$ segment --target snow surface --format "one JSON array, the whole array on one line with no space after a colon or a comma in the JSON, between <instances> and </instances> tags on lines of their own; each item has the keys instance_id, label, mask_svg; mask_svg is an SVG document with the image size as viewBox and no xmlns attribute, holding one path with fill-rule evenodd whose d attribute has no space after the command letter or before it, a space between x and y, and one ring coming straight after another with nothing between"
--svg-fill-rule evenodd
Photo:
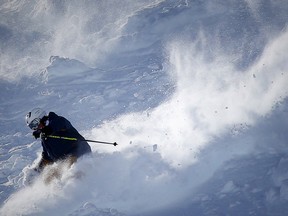
<instances>
[{"instance_id":1,"label":"snow surface","mask_svg":"<svg viewBox=\"0 0 288 216\"><path fill-rule=\"evenodd\" d=\"M194 1L190 0L125 0L69 1L34 0L4 1L0 2L0 39L1 43L0 98L0 187L1 215L149 215L288 215L288 100L288 29L288 2L284 0L269 1L261 0ZM36 106L67 117L85 138L120 143L117 147L91 143L93 156L83 158L47 186L41 176L28 186L25 181L40 157L41 147L39 140L34 140L24 121L25 114Z\"/></svg>"}]
</instances>

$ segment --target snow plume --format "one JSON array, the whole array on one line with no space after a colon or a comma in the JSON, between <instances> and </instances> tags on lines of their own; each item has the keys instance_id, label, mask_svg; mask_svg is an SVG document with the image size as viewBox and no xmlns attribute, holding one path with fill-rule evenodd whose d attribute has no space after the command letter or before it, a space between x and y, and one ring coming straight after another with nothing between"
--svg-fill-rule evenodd
<instances>
[{"instance_id":1,"label":"snow plume","mask_svg":"<svg viewBox=\"0 0 288 216\"><path fill-rule=\"evenodd\" d=\"M12 195L6 202L0 211L1 215L49 215L54 214L67 215L75 212L76 215L87 215L82 212L76 213L79 209L86 209L86 211L92 211L94 216L97 211L109 210L114 212L117 211L130 214L134 212L140 212L161 207L169 204L176 198L178 200L185 189L182 185L182 181L178 182L177 173L169 168L160 158L158 153L152 154L143 150L138 149L135 154L130 152L129 156L121 153L94 155L81 160L70 169L65 172L61 178L55 179L47 185L43 181L45 174L33 184ZM163 201L163 192L167 197ZM104 215L119 215L110 213ZM53 168L47 169L47 173ZM168 192L166 188L170 188Z\"/></svg>"},{"instance_id":2,"label":"snow plume","mask_svg":"<svg viewBox=\"0 0 288 216\"><path fill-rule=\"evenodd\" d=\"M168 46L170 71L176 83L176 91L170 100L156 108L142 113L136 113L125 115L94 130L88 136L103 138L110 137L112 141L117 139L121 144L118 149L125 150L137 147L144 148L157 144L157 150L168 164L173 167L188 166L196 162L200 151L208 144L219 137L235 128L243 128L255 125L258 119L270 113L275 105L287 97L288 92L287 55L286 51L288 47L288 32L286 32L268 44L259 60L245 71L238 71L233 65L233 59L225 56L219 52L213 57L208 57L205 53L206 46L204 40L200 39L194 43L174 42ZM103 152L108 148L103 147Z\"/></svg>"}]
</instances>

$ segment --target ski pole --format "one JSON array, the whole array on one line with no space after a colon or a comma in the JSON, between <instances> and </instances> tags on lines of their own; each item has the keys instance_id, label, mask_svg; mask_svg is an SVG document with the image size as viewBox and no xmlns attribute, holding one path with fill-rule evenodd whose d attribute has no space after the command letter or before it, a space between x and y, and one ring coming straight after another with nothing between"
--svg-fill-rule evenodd
<instances>
[{"instance_id":1,"label":"ski pole","mask_svg":"<svg viewBox=\"0 0 288 216\"><path fill-rule=\"evenodd\" d=\"M98 143L103 144L107 144L114 145L114 146L118 145L115 141L114 143L108 142L99 141L91 140L85 140L87 139L83 140L84 141Z\"/></svg>"},{"instance_id":2,"label":"ski pole","mask_svg":"<svg viewBox=\"0 0 288 216\"><path fill-rule=\"evenodd\" d=\"M68 140L72 141L76 141L78 140L77 138L69 137L60 136L48 135L47 137L51 138L60 139ZM82 140L82 139L78 141L80 141L95 142L93 143L107 144L114 145L114 146L118 145L116 142L112 143L111 142L107 142L92 140L88 140L84 139Z\"/></svg>"}]
</instances>

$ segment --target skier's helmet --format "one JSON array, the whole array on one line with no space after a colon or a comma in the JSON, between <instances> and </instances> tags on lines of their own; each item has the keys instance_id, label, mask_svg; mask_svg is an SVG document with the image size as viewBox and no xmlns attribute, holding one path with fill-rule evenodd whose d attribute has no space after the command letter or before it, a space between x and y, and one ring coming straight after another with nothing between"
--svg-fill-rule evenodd
<instances>
[{"instance_id":1,"label":"skier's helmet","mask_svg":"<svg viewBox=\"0 0 288 216\"><path fill-rule=\"evenodd\" d=\"M46 117L46 113L43 109L39 108L34 108L31 112L27 113L26 118L26 122L27 126L28 126L33 130L37 130L40 123L40 121L45 115Z\"/></svg>"}]
</instances>

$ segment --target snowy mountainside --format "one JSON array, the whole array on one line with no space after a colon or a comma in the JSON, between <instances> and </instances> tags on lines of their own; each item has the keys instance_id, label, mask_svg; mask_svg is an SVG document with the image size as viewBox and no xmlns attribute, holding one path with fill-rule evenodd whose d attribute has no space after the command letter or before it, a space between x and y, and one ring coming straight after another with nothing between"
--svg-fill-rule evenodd
<instances>
[{"instance_id":1,"label":"snowy mountainside","mask_svg":"<svg viewBox=\"0 0 288 216\"><path fill-rule=\"evenodd\" d=\"M4 1L0 3L0 38L1 42L0 101L0 187L1 215L215 215L288 215L287 168L288 149L287 144L288 47L287 16L288 5L285 0L267 1L229 0L225 4L221 1L197 1L189 0L109 1L19 1ZM40 177L31 185L23 185L29 170L39 160L41 151L40 141L33 138L24 121L25 114L31 109L38 106L68 118L85 138L119 143L117 147L90 143L93 151L92 157L83 157L72 168L65 171L60 179L55 179L50 185L45 185Z\"/></svg>"}]
</instances>

